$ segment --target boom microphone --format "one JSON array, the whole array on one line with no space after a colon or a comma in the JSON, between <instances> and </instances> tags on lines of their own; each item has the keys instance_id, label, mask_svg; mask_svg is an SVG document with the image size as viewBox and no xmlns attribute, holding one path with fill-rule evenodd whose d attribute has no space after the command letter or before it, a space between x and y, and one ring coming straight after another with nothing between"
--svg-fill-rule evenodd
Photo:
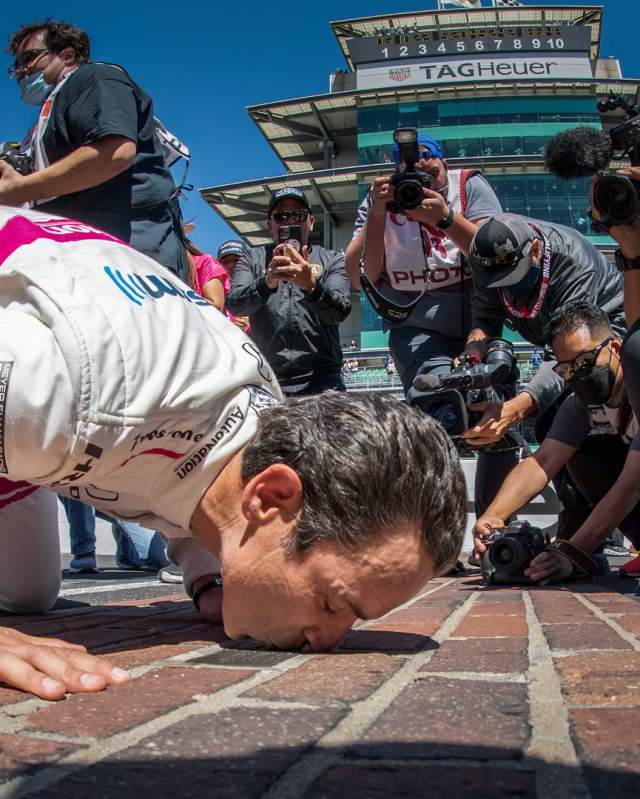
<instances>
[{"instance_id":1,"label":"boom microphone","mask_svg":"<svg viewBox=\"0 0 640 799\"><path fill-rule=\"evenodd\" d=\"M611 138L606 132L587 126L579 126L559 133L547 143L544 153L546 167L555 176L566 180L581 177L589 177L606 168L612 156Z\"/></svg>"}]
</instances>

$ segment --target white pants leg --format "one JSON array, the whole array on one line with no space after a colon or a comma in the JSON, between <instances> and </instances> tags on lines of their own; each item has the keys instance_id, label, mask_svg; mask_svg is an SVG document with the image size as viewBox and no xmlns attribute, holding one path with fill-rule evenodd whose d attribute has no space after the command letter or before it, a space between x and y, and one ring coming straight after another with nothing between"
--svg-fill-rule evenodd
<instances>
[{"instance_id":1,"label":"white pants leg","mask_svg":"<svg viewBox=\"0 0 640 799\"><path fill-rule=\"evenodd\" d=\"M35 488L23 483L14 483L2 478L0 482L0 610L16 614L44 612L50 609L58 597L61 579L61 568L56 495L45 488Z\"/></svg>"}]
</instances>

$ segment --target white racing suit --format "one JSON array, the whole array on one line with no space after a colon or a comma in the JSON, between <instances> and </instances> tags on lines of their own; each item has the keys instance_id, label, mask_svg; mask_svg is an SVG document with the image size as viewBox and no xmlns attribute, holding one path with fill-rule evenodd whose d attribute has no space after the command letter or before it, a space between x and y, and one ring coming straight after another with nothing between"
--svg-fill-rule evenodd
<instances>
[{"instance_id":1,"label":"white racing suit","mask_svg":"<svg viewBox=\"0 0 640 799\"><path fill-rule=\"evenodd\" d=\"M192 535L188 525L198 502L224 466L254 434L260 410L281 400L281 393L272 372L253 343L232 323L163 267L109 235L85 224L30 211L0 207L0 606L8 610L24 609L29 583L36 579L49 587L33 603L33 610L44 610L59 579L56 511L42 486L92 505L105 513L159 530L170 539L169 555L182 566L187 590L199 575L217 572L217 562Z\"/></svg>"}]
</instances>

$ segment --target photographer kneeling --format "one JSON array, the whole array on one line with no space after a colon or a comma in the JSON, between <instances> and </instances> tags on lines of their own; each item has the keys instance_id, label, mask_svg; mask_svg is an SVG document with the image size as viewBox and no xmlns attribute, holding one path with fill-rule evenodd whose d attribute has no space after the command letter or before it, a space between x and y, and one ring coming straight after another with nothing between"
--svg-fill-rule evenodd
<instances>
[{"instance_id":1,"label":"photographer kneeling","mask_svg":"<svg viewBox=\"0 0 640 799\"><path fill-rule=\"evenodd\" d=\"M640 438L631 444L639 429L626 395L620 352L622 342L616 335L604 311L590 303L578 302L562 308L553 315L547 329L548 339L557 361L553 367L555 373L567 383L572 392L559 408L550 430L536 453L519 464L507 478L495 499L474 527L475 550L480 556L486 549L484 539L496 529L504 527L509 517L529 502L566 465L572 479L589 503L590 515L577 532L567 541L556 540L547 550L533 559L524 574L535 581L564 579L574 575L597 573L600 565L589 556L597 550L616 526L638 547L640 540L640 456L635 447L640 448ZM630 485L628 469L631 462L636 484Z\"/></svg>"},{"instance_id":2,"label":"photographer kneeling","mask_svg":"<svg viewBox=\"0 0 640 799\"><path fill-rule=\"evenodd\" d=\"M470 328L471 275L466 260L472 238L484 220L500 212L501 206L491 186L477 170L450 170L444 158L440 143L431 137L417 134L415 128L396 129L392 154L397 167L395 175L376 177L359 210L353 238L346 251L346 268L354 288L363 287L374 308L385 319L385 329L389 331L389 348L407 395L417 374L443 375L449 372L454 358L461 350ZM517 449L504 452L481 454L476 473L475 500L478 514L488 505L504 478L517 462ZM405 187L399 188L400 180L406 180Z\"/></svg>"},{"instance_id":3,"label":"photographer kneeling","mask_svg":"<svg viewBox=\"0 0 640 799\"><path fill-rule=\"evenodd\" d=\"M616 334L622 338L626 330L623 309L622 278L616 269L578 232L564 226L511 214L500 214L482 225L472 242L469 259L474 274L473 313L471 328L463 356L484 360L488 339L500 335L504 324L518 332L523 339L538 347L546 345L546 329L551 318L566 308L568 303L580 301L594 304L603 310ZM471 445L484 446L499 441L507 430L518 424L525 416L537 415L535 431L537 440L542 443L560 404L566 397L564 381L553 369L552 361L545 361L537 373L518 395L502 404L484 406L484 417L463 435ZM554 485L563 506L559 519L558 538L570 538L586 518L584 498L564 469L555 476Z\"/></svg>"}]
</instances>

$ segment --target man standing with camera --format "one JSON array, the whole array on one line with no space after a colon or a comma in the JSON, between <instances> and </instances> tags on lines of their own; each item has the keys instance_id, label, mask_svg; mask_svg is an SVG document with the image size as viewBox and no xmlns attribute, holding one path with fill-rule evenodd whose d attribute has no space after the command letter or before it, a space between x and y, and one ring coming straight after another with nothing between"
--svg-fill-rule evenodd
<instances>
[{"instance_id":1,"label":"man standing with camera","mask_svg":"<svg viewBox=\"0 0 640 799\"><path fill-rule=\"evenodd\" d=\"M640 504L636 496L640 482L636 482L630 495L624 480L618 485L638 429L626 392L621 359L621 339L614 332L605 312L592 303L578 302L560 308L551 318L546 332L557 361L552 368L572 392L561 405L541 446L533 456L522 461L507 478L496 497L474 528L476 553L482 554L486 548L485 539L495 530L504 527L508 519L536 495L565 466L587 502L589 518L568 541L559 542L542 557L534 558L527 574L534 579L558 579L591 568L595 574L596 562L589 564L589 556L600 548L616 524L636 546L640 546ZM616 508L625 508L616 521L597 506L610 490L617 493ZM640 558L624 566L621 573L640 576Z\"/></svg>"},{"instance_id":2,"label":"man standing with camera","mask_svg":"<svg viewBox=\"0 0 640 799\"><path fill-rule=\"evenodd\" d=\"M164 160L160 142L155 132L152 101L119 65L90 62L90 43L86 32L65 22L51 20L24 26L11 37L8 50L15 56L10 72L17 81L23 101L40 109L37 123L32 132L30 152L35 171L27 175L20 174L4 160L0 160L0 204L15 206L29 204L39 210L86 222L114 235L168 268L186 281L188 273L188 262L182 234L176 187Z\"/></svg>"},{"instance_id":3,"label":"man standing with camera","mask_svg":"<svg viewBox=\"0 0 640 799\"><path fill-rule=\"evenodd\" d=\"M415 169L427 178L417 205L403 212L395 207L394 186L400 174L407 172L407 164L402 155L405 145L397 140L392 152L397 168L396 176L375 177L366 200L360 206L353 239L347 248L346 267L353 286L360 288L360 260L364 246L364 274L384 300L400 306L418 300L407 319L396 323L385 316L385 328L389 330L389 347L406 393L410 392L417 373L443 374L450 371L453 359L458 355L470 329L471 274L466 261L471 241L479 225L486 219L501 211L500 203L487 181L477 170L449 170L440 143L429 136L417 135ZM477 512L481 513L491 500L503 479L517 462L517 450L499 453L481 453L476 474L475 499ZM397 129L394 139L403 138L407 129Z\"/></svg>"},{"instance_id":4,"label":"man standing with camera","mask_svg":"<svg viewBox=\"0 0 640 799\"><path fill-rule=\"evenodd\" d=\"M626 331L623 307L622 280L616 269L577 231L560 225L511 214L500 214L484 223L474 237L470 251L470 263L474 273L473 320L463 355L483 359L488 338L499 335L505 323L537 347L546 345L546 329L551 317L572 302L580 300L594 304L603 309L617 335L622 337ZM564 381L553 370L553 361L545 361L533 378L517 396L501 405L493 404L485 408L483 419L463 435L470 444L483 446L500 440L506 431L530 415L537 415L536 436L540 443L544 439L559 405L566 395ZM564 507L559 519L559 537L570 537L588 513L584 499L563 469L553 482Z\"/></svg>"},{"instance_id":5,"label":"man standing with camera","mask_svg":"<svg viewBox=\"0 0 640 799\"><path fill-rule=\"evenodd\" d=\"M341 373L342 361L338 327L351 311L349 282L344 265L344 253L309 244L309 238L315 222L307 196L299 188L283 188L273 193L268 206L268 227L274 239L274 244L250 249L243 253L235 267L226 304L230 313L249 317L252 337L273 368L284 393L290 395L314 394L331 389L345 391Z\"/></svg>"}]
</instances>

